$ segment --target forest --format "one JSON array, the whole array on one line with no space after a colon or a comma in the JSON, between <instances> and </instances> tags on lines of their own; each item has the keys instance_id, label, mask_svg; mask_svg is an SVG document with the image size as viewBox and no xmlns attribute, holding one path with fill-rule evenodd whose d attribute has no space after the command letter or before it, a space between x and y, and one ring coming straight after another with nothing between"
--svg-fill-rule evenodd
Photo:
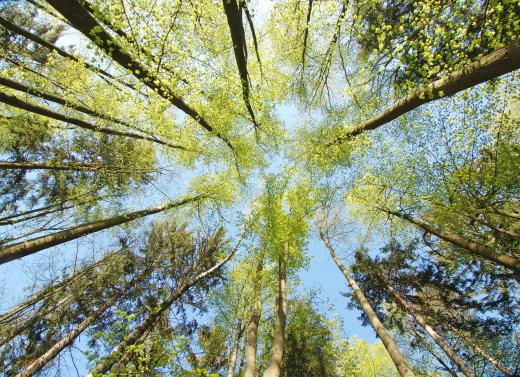
<instances>
[{"instance_id":1,"label":"forest","mask_svg":"<svg viewBox=\"0 0 520 377\"><path fill-rule=\"evenodd\" d=\"M0 376L294 377L520 377L520 0L0 0L0 365Z\"/></svg>"}]
</instances>

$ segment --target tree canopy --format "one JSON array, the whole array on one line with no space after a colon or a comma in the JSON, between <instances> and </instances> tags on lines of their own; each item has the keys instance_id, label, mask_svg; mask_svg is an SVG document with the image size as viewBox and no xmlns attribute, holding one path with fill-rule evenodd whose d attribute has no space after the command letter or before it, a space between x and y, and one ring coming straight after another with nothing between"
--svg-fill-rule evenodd
<instances>
[{"instance_id":1,"label":"tree canopy","mask_svg":"<svg viewBox=\"0 0 520 377\"><path fill-rule=\"evenodd\" d=\"M39 375L243 377L456 376L520 376L520 147L520 2L516 0L275 0L8 0L0 2L0 280L0 374L11 377ZM319 260L338 268L337 281L324 270L313 274L330 288L310 287L303 277ZM355 336L355 316L379 339L373 343ZM343 301L332 304L329 296L339 293Z\"/></svg>"}]
</instances>

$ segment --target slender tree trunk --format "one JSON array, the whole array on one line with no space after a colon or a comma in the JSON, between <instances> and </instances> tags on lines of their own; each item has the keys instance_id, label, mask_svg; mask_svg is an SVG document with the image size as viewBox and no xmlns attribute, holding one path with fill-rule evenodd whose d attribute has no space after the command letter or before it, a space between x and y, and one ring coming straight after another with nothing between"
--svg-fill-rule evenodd
<instances>
[{"instance_id":1,"label":"slender tree trunk","mask_svg":"<svg viewBox=\"0 0 520 377\"><path fill-rule=\"evenodd\" d=\"M405 300L383 276L379 274L387 289L397 303L418 322L421 326L431 337L435 342L446 354L466 377L476 377L475 373L474 373L446 342L441 335L437 333L417 311Z\"/></svg>"},{"instance_id":2,"label":"slender tree trunk","mask_svg":"<svg viewBox=\"0 0 520 377\"><path fill-rule=\"evenodd\" d=\"M456 373L451 369L437 353L436 351L420 333L415 329L413 324L409 323L409 325L411 328L410 330L415 337L417 338L433 357L443 366L448 373L454 377L458 377Z\"/></svg>"},{"instance_id":3,"label":"slender tree trunk","mask_svg":"<svg viewBox=\"0 0 520 377\"><path fill-rule=\"evenodd\" d=\"M283 251L279 258L278 296L277 301L277 307L276 324L269 357L268 365L262 377L279 377L282 371L284 351L284 346L285 330L287 314L287 298L286 275L286 271L289 254L289 242L285 240Z\"/></svg>"},{"instance_id":4,"label":"slender tree trunk","mask_svg":"<svg viewBox=\"0 0 520 377\"><path fill-rule=\"evenodd\" d=\"M244 102L255 128L258 128L253 109L251 104L250 97L249 76L247 68L247 54L246 39L243 24L243 14L242 16L243 7L238 0L222 0L223 5L226 16L232 42L236 62L242 86L242 94Z\"/></svg>"},{"instance_id":5,"label":"slender tree trunk","mask_svg":"<svg viewBox=\"0 0 520 377\"><path fill-rule=\"evenodd\" d=\"M69 171L90 171L97 172L101 171L122 172L126 173L135 172L151 172L155 170L151 169L139 169L114 166L96 163L70 162L18 162L0 161L0 169L10 169L33 170L46 170Z\"/></svg>"},{"instance_id":6,"label":"slender tree trunk","mask_svg":"<svg viewBox=\"0 0 520 377\"><path fill-rule=\"evenodd\" d=\"M19 98L2 92L0 92L0 102L4 103L8 105L56 120L75 125L81 128L96 132L98 132L115 136L119 136L148 141L164 145L175 149L188 150L184 147L179 145L169 143L148 135L144 135L129 131L123 131L92 124L81 119L76 118L53 111L41 106L30 103Z\"/></svg>"},{"instance_id":7,"label":"slender tree trunk","mask_svg":"<svg viewBox=\"0 0 520 377\"><path fill-rule=\"evenodd\" d=\"M482 348L477 345L474 345L473 348L475 352L482 356L482 357L493 365L500 371L505 375L509 377L515 377L512 371L503 366L502 364L485 352Z\"/></svg>"},{"instance_id":8,"label":"slender tree trunk","mask_svg":"<svg viewBox=\"0 0 520 377\"><path fill-rule=\"evenodd\" d=\"M18 373L15 377L30 377L39 371L61 353L66 348L70 346L75 340L79 336L99 318L112 306L133 287L145 278L150 271L149 269L146 270L127 284L125 286L122 291L120 291L111 296L105 303L100 306L98 310L92 313L88 316L74 329L56 343L46 352L35 360L30 363L23 372Z\"/></svg>"},{"instance_id":9,"label":"slender tree trunk","mask_svg":"<svg viewBox=\"0 0 520 377\"><path fill-rule=\"evenodd\" d=\"M129 346L135 344L144 334L152 329L158 319L170 308L172 304L182 296L187 290L200 281L211 275L217 271L234 256L240 244L240 241L226 258L219 262L214 266L198 275L190 281L180 285L175 291L170 293L169 297L156 309L144 319L131 331L129 335L114 348L111 353L101 360L89 373L86 377L93 377L94 374L103 374L109 371L119 360L118 355L125 354L125 349Z\"/></svg>"},{"instance_id":10,"label":"slender tree trunk","mask_svg":"<svg viewBox=\"0 0 520 377\"><path fill-rule=\"evenodd\" d=\"M244 329L244 328L241 321L238 322L237 330L228 359L228 364L227 377L234 377L234 373L236 366L237 359L240 343Z\"/></svg>"},{"instance_id":11,"label":"slender tree trunk","mask_svg":"<svg viewBox=\"0 0 520 377\"><path fill-rule=\"evenodd\" d=\"M45 249L54 246L73 240L86 235L91 234L144 217L172 208L177 207L199 200L203 196L197 196L178 201L172 202L148 209L127 213L117 216L80 225L55 233L10 245L0 249L0 264L6 263L16 259L24 257Z\"/></svg>"},{"instance_id":12,"label":"slender tree trunk","mask_svg":"<svg viewBox=\"0 0 520 377\"><path fill-rule=\"evenodd\" d=\"M400 116L426 103L436 100L445 96L449 96L469 88L513 71L520 68L520 39L510 45L493 52L487 55L463 68L452 73L445 77L434 82L428 86L419 89L400 99L392 106L381 113L365 121L342 135L326 145L328 146L341 144L351 138L366 131L375 129L396 119Z\"/></svg>"},{"instance_id":13,"label":"slender tree trunk","mask_svg":"<svg viewBox=\"0 0 520 377\"><path fill-rule=\"evenodd\" d=\"M516 272L520 272L520 259L512 256L498 253L487 247L468 240L457 235L442 231L435 228L426 223L420 221L412 217L405 214L380 208L380 210L403 219L431 234L436 236L446 241L464 249L472 253L512 270Z\"/></svg>"},{"instance_id":14,"label":"slender tree trunk","mask_svg":"<svg viewBox=\"0 0 520 377\"><path fill-rule=\"evenodd\" d=\"M264 254L262 253L259 257L254 280L254 307L249 321L247 325L246 334L245 356L246 362L244 374L244 377L254 377L256 368L256 363L257 343L259 323L261 318L262 307L261 298L262 275L264 260Z\"/></svg>"},{"instance_id":15,"label":"slender tree trunk","mask_svg":"<svg viewBox=\"0 0 520 377\"><path fill-rule=\"evenodd\" d=\"M404 356L402 355L394 341L378 318L365 296L349 272L338 259L331 244L325 234L320 233L321 238L327 247L332 258L349 283L358 301L362 307L376 333L381 340L387 350L399 373L403 377L413 377L415 376L408 364L408 363Z\"/></svg>"}]
</instances>

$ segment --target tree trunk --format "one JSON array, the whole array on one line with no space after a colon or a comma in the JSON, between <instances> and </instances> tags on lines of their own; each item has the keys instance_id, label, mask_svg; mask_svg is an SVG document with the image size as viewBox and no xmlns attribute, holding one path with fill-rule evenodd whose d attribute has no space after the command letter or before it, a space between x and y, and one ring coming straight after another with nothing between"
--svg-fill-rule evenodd
<instances>
[{"instance_id":1,"label":"tree trunk","mask_svg":"<svg viewBox=\"0 0 520 377\"><path fill-rule=\"evenodd\" d=\"M261 318L262 306L261 300L262 274L264 259L263 252L259 257L254 280L254 308L247 326L246 333L246 345L245 354L246 362L244 374L244 377L254 377L256 368L256 361L257 343L259 323Z\"/></svg>"},{"instance_id":2,"label":"tree trunk","mask_svg":"<svg viewBox=\"0 0 520 377\"><path fill-rule=\"evenodd\" d=\"M409 366L407 361L401 353L394 341L376 315L370 304L348 270L343 265L339 260L336 255L333 248L325 234L320 233L321 238L327 247L332 258L349 283L358 301L362 307L371 324L387 350L399 373L403 377L413 377L415 376Z\"/></svg>"},{"instance_id":3,"label":"tree trunk","mask_svg":"<svg viewBox=\"0 0 520 377\"><path fill-rule=\"evenodd\" d=\"M284 350L284 342L287 311L287 299L286 276L286 271L289 254L289 245L288 241L285 241L283 251L279 258L278 296L277 301L277 310L275 330L270 351L269 359L267 368L262 377L278 377L281 375L283 362Z\"/></svg>"},{"instance_id":4,"label":"tree trunk","mask_svg":"<svg viewBox=\"0 0 520 377\"><path fill-rule=\"evenodd\" d=\"M437 353L433 346L429 344L427 340L414 328L414 324L409 322L409 320L406 321L410 327L410 331L422 344L428 351L444 368L450 375L454 377L458 377L457 373L452 370Z\"/></svg>"},{"instance_id":5,"label":"tree trunk","mask_svg":"<svg viewBox=\"0 0 520 377\"><path fill-rule=\"evenodd\" d=\"M482 357L493 365L500 371L505 375L509 377L515 377L512 371L503 366L502 364L485 352L482 348L477 345L474 345L473 347L476 353L477 353L482 356Z\"/></svg>"},{"instance_id":6,"label":"tree trunk","mask_svg":"<svg viewBox=\"0 0 520 377\"><path fill-rule=\"evenodd\" d=\"M197 196L143 210L132 212L117 216L80 225L55 233L10 245L0 249L0 264L6 263L16 259L24 257L45 249L54 246L76 239L85 235L91 234L119 225L172 208L181 206L188 203L193 202L202 198L202 196Z\"/></svg>"},{"instance_id":7,"label":"tree trunk","mask_svg":"<svg viewBox=\"0 0 520 377\"><path fill-rule=\"evenodd\" d=\"M145 173L155 171L152 169L139 169L124 167L112 166L104 164L96 163L70 162L18 162L0 161L0 169L10 169L33 170L46 170L69 171L91 171L93 172L106 171L123 173L140 172Z\"/></svg>"},{"instance_id":8,"label":"tree trunk","mask_svg":"<svg viewBox=\"0 0 520 377\"><path fill-rule=\"evenodd\" d=\"M516 272L520 272L520 261L518 258L511 256L497 253L493 250L487 247L468 240L457 235L442 231L435 228L410 216L399 212L382 209L381 210L387 213L398 217L405 220L429 233L466 250L473 254L478 255L488 260L501 265Z\"/></svg>"},{"instance_id":9,"label":"tree trunk","mask_svg":"<svg viewBox=\"0 0 520 377\"><path fill-rule=\"evenodd\" d=\"M112 306L133 287L145 278L150 271L149 268L125 285L122 291L120 291L110 297L104 304L100 306L98 310L92 313L88 316L74 329L56 343L46 352L28 365L24 371L17 374L15 377L30 377L39 371L57 356L66 348L70 346L75 340L79 336L99 318Z\"/></svg>"},{"instance_id":10,"label":"tree trunk","mask_svg":"<svg viewBox=\"0 0 520 377\"><path fill-rule=\"evenodd\" d=\"M375 129L396 119L400 116L422 105L440 98L451 95L513 71L520 68L520 39L510 45L502 48L489 54L461 69L451 73L445 77L434 82L428 86L414 91L406 96L401 98L392 106L381 113L365 121L327 144L328 146L341 144L351 138L366 131Z\"/></svg>"},{"instance_id":11,"label":"tree trunk","mask_svg":"<svg viewBox=\"0 0 520 377\"><path fill-rule=\"evenodd\" d=\"M234 372L235 370L238 353L240 342L244 329L241 322L239 320L237 328L237 332L234 340L232 346L229 356L228 360L228 364L227 377L234 377Z\"/></svg>"},{"instance_id":12,"label":"tree trunk","mask_svg":"<svg viewBox=\"0 0 520 377\"><path fill-rule=\"evenodd\" d=\"M187 150L185 147L160 140L152 136L139 134L134 132L117 130L92 124L81 119L76 118L53 111L41 106L30 103L19 98L2 92L0 92L0 102L4 103L8 105L37 114L53 119L75 125L81 128L110 135L126 137L140 140L144 140L156 143L177 149Z\"/></svg>"},{"instance_id":13,"label":"tree trunk","mask_svg":"<svg viewBox=\"0 0 520 377\"><path fill-rule=\"evenodd\" d=\"M426 321L393 287L383 276L379 275L389 292L397 303L418 322L421 326L432 338L435 342L446 354L466 377L476 377L475 373L474 373L446 342L441 335L436 332Z\"/></svg>"},{"instance_id":14,"label":"tree trunk","mask_svg":"<svg viewBox=\"0 0 520 377\"><path fill-rule=\"evenodd\" d=\"M106 373L119 361L117 355L125 354L125 349L129 346L134 344L142 337L144 333L152 329L158 319L162 315L170 308L172 304L184 294L187 290L200 281L217 271L234 256L240 244L240 241L226 258L219 262L214 266L198 275L189 282L180 285L175 291L170 293L169 297L155 310L149 316L144 319L131 331L129 335L114 348L111 353L101 360L89 373L86 377L93 377L94 374L99 375Z\"/></svg>"}]
</instances>

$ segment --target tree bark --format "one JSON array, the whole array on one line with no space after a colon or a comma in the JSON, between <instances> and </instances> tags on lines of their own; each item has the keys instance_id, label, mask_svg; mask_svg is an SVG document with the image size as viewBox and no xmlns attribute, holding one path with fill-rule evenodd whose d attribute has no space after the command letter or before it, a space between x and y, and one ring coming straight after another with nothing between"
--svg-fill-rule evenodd
<instances>
[{"instance_id":1,"label":"tree bark","mask_svg":"<svg viewBox=\"0 0 520 377\"><path fill-rule=\"evenodd\" d=\"M431 337L435 342L446 354L466 377L476 377L475 373L474 373L446 342L441 335L437 333L417 311L405 300L383 276L379 274L379 276L382 280L385 286L396 302L398 304L404 309L404 311L411 315Z\"/></svg>"},{"instance_id":2,"label":"tree bark","mask_svg":"<svg viewBox=\"0 0 520 377\"><path fill-rule=\"evenodd\" d=\"M405 220L429 233L466 250L473 254L475 254L486 259L516 272L520 272L520 259L507 255L498 253L487 247L465 239L455 234L444 232L414 218L400 212L392 211L380 208L380 210Z\"/></svg>"},{"instance_id":3,"label":"tree bark","mask_svg":"<svg viewBox=\"0 0 520 377\"><path fill-rule=\"evenodd\" d=\"M211 275L218 270L233 257L241 243L241 239L233 250L221 261L209 269L198 275L190 281L180 285L175 291L170 293L169 297L155 310L150 315L144 319L131 331L129 335L114 348L111 353L101 360L89 373L86 377L93 377L94 373L99 374L103 374L109 371L118 361L117 355L124 354L125 349L129 346L135 344L142 336L146 332L152 329L158 319L170 308L172 304L182 296L187 290L200 281Z\"/></svg>"},{"instance_id":4,"label":"tree bark","mask_svg":"<svg viewBox=\"0 0 520 377\"><path fill-rule=\"evenodd\" d=\"M80 225L55 233L21 242L1 248L0 249L0 264L4 264L13 260L27 256L50 247L54 246L76 239L85 235L91 234L144 217L167 210L171 208L177 207L199 200L203 196L197 196L185 199L168 203L155 207L133 212L126 213L122 215L112 217Z\"/></svg>"},{"instance_id":5,"label":"tree bark","mask_svg":"<svg viewBox=\"0 0 520 377\"><path fill-rule=\"evenodd\" d=\"M261 318L262 308L261 297L262 275L264 260L264 256L262 253L259 257L254 280L254 308L250 320L247 325L246 334L245 356L246 360L244 375L244 377L254 377L256 368L256 362L257 344L259 323Z\"/></svg>"},{"instance_id":6,"label":"tree bark","mask_svg":"<svg viewBox=\"0 0 520 377\"><path fill-rule=\"evenodd\" d=\"M395 365L399 373L403 377L413 377L415 376L408 364L408 363L404 356L402 355L394 341L379 319L361 290L349 272L338 259L330 242L323 232L319 234L329 251L332 258L349 283L358 301L362 307L376 333L381 340Z\"/></svg>"},{"instance_id":7,"label":"tree bark","mask_svg":"<svg viewBox=\"0 0 520 377\"><path fill-rule=\"evenodd\" d=\"M262 377L279 377L282 371L284 351L284 346L285 330L287 314L287 299L286 276L286 271L289 254L289 242L285 240L283 250L279 258L278 294L277 303L277 307L276 324L269 357L268 365Z\"/></svg>"},{"instance_id":8,"label":"tree bark","mask_svg":"<svg viewBox=\"0 0 520 377\"><path fill-rule=\"evenodd\" d=\"M338 145L366 131L375 129L396 119L400 116L417 108L422 105L440 98L451 95L492 79L496 78L520 68L520 39L510 45L493 52L487 55L463 68L452 73L445 77L434 82L428 86L419 89L400 99L392 106L381 113L363 122L352 129L347 131L341 136L328 143L327 146Z\"/></svg>"},{"instance_id":9,"label":"tree bark","mask_svg":"<svg viewBox=\"0 0 520 377\"><path fill-rule=\"evenodd\" d=\"M53 111L41 106L30 103L19 98L2 92L0 92L0 101L8 105L56 120L75 125L81 128L96 132L117 136L121 136L136 139L149 141L177 149L186 150L185 147L167 142L161 140L151 136L128 131L123 131L105 127L98 126L85 121L81 119L76 118Z\"/></svg>"},{"instance_id":10,"label":"tree bark","mask_svg":"<svg viewBox=\"0 0 520 377\"><path fill-rule=\"evenodd\" d=\"M62 352L66 348L70 346L75 340L79 336L99 318L112 306L133 287L145 278L150 271L149 268L124 286L123 290L111 296L99 309L88 316L74 329L56 343L46 352L31 363L26 368L23 372L18 373L15 377L30 377L39 371Z\"/></svg>"}]
</instances>

